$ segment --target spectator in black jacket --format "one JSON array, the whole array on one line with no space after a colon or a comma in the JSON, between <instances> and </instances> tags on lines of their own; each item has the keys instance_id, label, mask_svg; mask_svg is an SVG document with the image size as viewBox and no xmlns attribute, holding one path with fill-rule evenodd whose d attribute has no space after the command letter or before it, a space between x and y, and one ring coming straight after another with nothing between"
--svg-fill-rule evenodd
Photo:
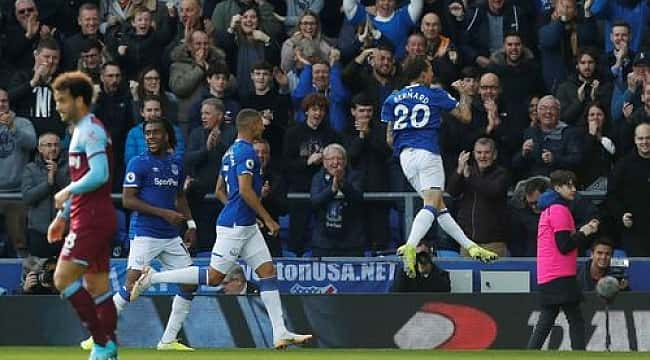
<instances>
[{"instance_id":1,"label":"spectator in black jacket","mask_svg":"<svg viewBox=\"0 0 650 360\"><path fill-rule=\"evenodd\" d=\"M369 95L377 104L382 104L388 95L398 87L396 76L396 67L392 47L385 45L374 48L369 48L362 51L344 68L343 75L343 80L345 85L353 95L363 92Z\"/></svg>"},{"instance_id":2,"label":"spectator in black jacket","mask_svg":"<svg viewBox=\"0 0 650 360\"><path fill-rule=\"evenodd\" d=\"M322 150L323 168L314 175L311 184L311 203L316 215L316 220L311 241L313 256L318 257L353 256L363 256L363 252L366 241L363 222L357 220L362 216L363 206L363 191L361 187L361 179L358 173L350 170L347 166L347 154L345 149L341 144L331 143Z\"/></svg>"},{"instance_id":3,"label":"spectator in black jacket","mask_svg":"<svg viewBox=\"0 0 650 360\"><path fill-rule=\"evenodd\" d=\"M367 94L361 93L352 98L351 112L353 120L353 126L350 130L347 139L347 145L350 165L352 169L360 172L363 180L362 188L364 192L384 192L389 191L388 172L388 162L391 158L392 151L386 142L386 129L375 117L376 104ZM366 201L363 206L363 221L367 237L373 250L386 250L390 241L389 216L390 203L384 202L374 202Z\"/></svg>"},{"instance_id":4,"label":"spectator in black jacket","mask_svg":"<svg viewBox=\"0 0 650 360\"><path fill-rule=\"evenodd\" d=\"M395 279L391 287L391 292L450 292L451 288L449 273L439 268L434 262L434 255L425 243L420 243L416 249L417 253L416 260L416 274L415 278L409 278L404 271L400 268L395 269Z\"/></svg>"},{"instance_id":5,"label":"spectator in black jacket","mask_svg":"<svg viewBox=\"0 0 650 360\"><path fill-rule=\"evenodd\" d=\"M18 72L14 74L9 89L9 97L17 115L29 119L32 123L38 136L46 132L52 132L60 136L64 136L65 126L57 112L52 89L50 85L58 71L60 56L59 44L54 39L44 39L39 42L37 47L33 54L34 58L34 66L32 72Z\"/></svg>"},{"instance_id":6,"label":"spectator in black jacket","mask_svg":"<svg viewBox=\"0 0 650 360\"><path fill-rule=\"evenodd\" d=\"M135 80L140 71L147 66L160 67L163 53L165 46L172 40L173 34L172 29L176 27L177 18L174 12L167 17L168 24L157 24L155 29L152 24L153 14L147 7L139 7L134 10L130 26L126 30L117 42L117 49L110 49L117 54L117 60L124 71L126 80Z\"/></svg>"},{"instance_id":7,"label":"spectator in black jacket","mask_svg":"<svg viewBox=\"0 0 650 360\"><path fill-rule=\"evenodd\" d=\"M489 0L484 3L477 6L469 10L465 16L465 31L463 34L463 42L461 46L463 57L466 64L475 65L484 68L488 66L490 61L489 56L502 47L504 36L508 31L515 31L521 33L525 44L535 44L533 29L533 24L526 20L522 11L518 6L503 0ZM502 23L501 27L490 25ZM490 18L497 20L491 23Z\"/></svg>"},{"instance_id":8,"label":"spectator in black jacket","mask_svg":"<svg viewBox=\"0 0 650 360\"><path fill-rule=\"evenodd\" d=\"M282 148L286 129L288 125L291 103L288 93L288 80L280 70L276 68L275 71L272 65L265 61L261 61L253 65L250 71L250 77L253 83L254 92L241 99L241 104L243 108L251 108L259 111L262 117L265 129L262 137L268 141L271 148L271 152L279 157L282 152ZM273 84L274 77L282 82L277 85L283 93L280 93Z\"/></svg>"},{"instance_id":9,"label":"spectator in black jacket","mask_svg":"<svg viewBox=\"0 0 650 360\"><path fill-rule=\"evenodd\" d=\"M605 107L601 103L594 102L588 106L583 116L583 120L581 126L583 136L582 145L582 161L577 174L579 189L606 191L607 177L611 172L617 150L616 146L614 142L615 138L609 134L611 127L609 123L608 114Z\"/></svg>"},{"instance_id":10,"label":"spectator in black jacket","mask_svg":"<svg viewBox=\"0 0 650 360\"><path fill-rule=\"evenodd\" d=\"M79 9L77 21L81 31L64 40L62 68L67 71L77 69L78 63L81 53L83 49L89 41L102 41L103 37L99 30L100 20L99 13L99 9L95 4L89 3L84 3Z\"/></svg>"},{"instance_id":11,"label":"spectator in black jacket","mask_svg":"<svg viewBox=\"0 0 650 360\"><path fill-rule=\"evenodd\" d=\"M43 258L57 256L61 248L61 242L49 244L46 237L48 227L51 221L56 215L56 210L54 206L54 194L66 186L70 181L68 172L67 157L61 156L60 139L55 133L44 133L38 140L38 154L33 162L27 164L23 172L21 188L23 200L29 208L27 229L28 233L28 248L31 255Z\"/></svg>"},{"instance_id":12,"label":"spectator in black jacket","mask_svg":"<svg viewBox=\"0 0 650 360\"><path fill-rule=\"evenodd\" d=\"M188 138L185 156L186 172L188 176L185 185L187 199L197 225L199 244L199 249L211 249L215 237L214 226L220 208L211 203L203 202L205 195L214 191L222 157L236 137L236 130L232 125L224 122L225 107L221 101L215 98L205 99L201 107L202 127L198 127L193 130Z\"/></svg>"},{"instance_id":13,"label":"spectator in black jacket","mask_svg":"<svg viewBox=\"0 0 650 360\"><path fill-rule=\"evenodd\" d=\"M477 243L503 257L508 256L507 245L509 241L507 205L507 189L509 185L509 175L506 169L496 164L497 150L495 141L488 138L480 138L475 143L473 153L462 151L459 157L457 170L450 176L446 189L449 194L460 199L457 209L457 220L463 231ZM461 248L461 254L468 256L466 250ZM473 154L471 162L469 156Z\"/></svg>"},{"instance_id":14,"label":"spectator in black jacket","mask_svg":"<svg viewBox=\"0 0 650 360\"><path fill-rule=\"evenodd\" d=\"M650 124L644 123L637 125L634 138L636 149L620 160L615 167L608 182L608 188L607 201L610 214L622 230L621 237L623 247L629 257L643 257L650 256L650 203L650 188L649 184L650 174Z\"/></svg>"},{"instance_id":15,"label":"spectator in black jacket","mask_svg":"<svg viewBox=\"0 0 650 360\"><path fill-rule=\"evenodd\" d=\"M7 27L7 42L11 45L5 47L7 58L12 66L19 72L28 72L36 64L33 57L33 51L43 39L52 39L54 26L49 20L45 22L44 17L40 12L40 8L34 0L16 0L14 10L14 17Z\"/></svg>"},{"instance_id":16,"label":"spectator in black jacket","mask_svg":"<svg viewBox=\"0 0 650 360\"><path fill-rule=\"evenodd\" d=\"M589 104L595 101L605 104L609 104L612 94L611 87L611 83L601 77L598 72L597 55L592 49L580 49L577 56L576 73L570 77L558 87L556 95L561 105L561 109L560 120L570 125L578 125Z\"/></svg>"},{"instance_id":17,"label":"spectator in black jacket","mask_svg":"<svg viewBox=\"0 0 650 360\"><path fill-rule=\"evenodd\" d=\"M330 101L323 95L314 93L306 96L302 102L302 108L306 115L305 122L296 124L287 130L285 136L283 156L288 186L288 192L308 192L310 188L314 174L321 168L323 157L322 151L327 145L338 141L339 137L324 120ZM303 252L310 236L308 231L312 213L310 205L293 200L289 205L290 224L289 229L288 249L299 255Z\"/></svg>"},{"instance_id":18,"label":"spectator in black jacket","mask_svg":"<svg viewBox=\"0 0 650 360\"><path fill-rule=\"evenodd\" d=\"M123 85L122 78L122 72L120 66L114 62L107 62L102 65L101 82L100 91L94 104L93 109L93 113L101 120L108 131L111 137L113 153L113 192L120 192L122 187L124 171L124 150L128 131L134 124L134 120L132 114L132 97L127 87Z\"/></svg>"},{"instance_id":19,"label":"spectator in black jacket","mask_svg":"<svg viewBox=\"0 0 650 360\"><path fill-rule=\"evenodd\" d=\"M494 73L499 77L499 81L501 86L502 100L517 119L524 119L527 113L527 101L532 95L537 94L544 93L544 86L539 65L534 57L533 51L529 48L529 44L524 43L521 34L517 32L506 32L503 41L503 48L491 54L489 66L488 64L487 70ZM525 124L516 124L521 129L525 128Z\"/></svg>"},{"instance_id":20,"label":"spectator in black jacket","mask_svg":"<svg viewBox=\"0 0 650 360\"><path fill-rule=\"evenodd\" d=\"M538 201L541 194L545 192L550 186L550 182L548 178L541 176L538 176L520 181L515 188L514 193L509 202L510 214L510 221L511 241L509 245L510 255L516 257L536 257L537 253L537 237L538 223L541 211L538 205Z\"/></svg>"},{"instance_id":21,"label":"spectator in black jacket","mask_svg":"<svg viewBox=\"0 0 650 360\"><path fill-rule=\"evenodd\" d=\"M529 125L526 115L517 116L517 112L511 110L501 94L500 78L494 73L485 73L480 77L478 89L479 96L475 96L472 105L472 117L470 122L466 124L456 121L445 121L443 141L445 150L444 160L446 169L456 169L456 161L461 151L471 151L476 140L482 137L489 137L495 139L500 155L497 160L499 164L507 168L511 167L510 160L520 143L521 132Z\"/></svg>"},{"instance_id":22,"label":"spectator in black jacket","mask_svg":"<svg viewBox=\"0 0 650 360\"><path fill-rule=\"evenodd\" d=\"M569 169L574 170L578 168L582 160L581 143L579 133L572 127L559 120L560 112L560 103L555 97L548 95L539 100L538 107L539 126L527 128L524 132L522 149L516 152L513 158L513 169L522 177L528 177L538 175L548 175L555 169Z\"/></svg>"}]
</instances>

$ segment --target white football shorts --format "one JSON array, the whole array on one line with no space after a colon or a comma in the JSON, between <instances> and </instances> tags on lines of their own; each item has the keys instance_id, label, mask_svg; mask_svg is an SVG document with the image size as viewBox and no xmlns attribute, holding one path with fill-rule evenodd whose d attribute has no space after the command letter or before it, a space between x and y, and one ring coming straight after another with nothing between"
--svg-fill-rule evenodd
<instances>
[{"instance_id":1,"label":"white football shorts","mask_svg":"<svg viewBox=\"0 0 650 360\"><path fill-rule=\"evenodd\" d=\"M128 269L143 270L145 266L149 266L153 259L158 259L161 263L163 270L170 270L184 268L192 265L192 261L189 252L183 243L182 239L178 236L170 239L162 239L144 236L136 236L131 242L128 260Z\"/></svg>"},{"instance_id":2,"label":"white football shorts","mask_svg":"<svg viewBox=\"0 0 650 360\"><path fill-rule=\"evenodd\" d=\"M248 226L236 226L230 227L216 226L216 240L213 247L211 256L210 267L226 275L240 257L253 269L256 270L261 265L266 262L273 261L264 238L257 225L252 225Z\"/></svg>"},{"instance_id":3,"label":"white football shorts","mask_svg":"<svg viewBox=\"0 0 650 360\"><path fill-rule=\"evenodd\" d=\"M427 150L415 148L404 148L400 154L400 162L404 175L415 190L420 193L425 190L434 189L444 190L445 181L445 177L442 159L440 155L434 154Z\"/></svg>"}]
</instances>

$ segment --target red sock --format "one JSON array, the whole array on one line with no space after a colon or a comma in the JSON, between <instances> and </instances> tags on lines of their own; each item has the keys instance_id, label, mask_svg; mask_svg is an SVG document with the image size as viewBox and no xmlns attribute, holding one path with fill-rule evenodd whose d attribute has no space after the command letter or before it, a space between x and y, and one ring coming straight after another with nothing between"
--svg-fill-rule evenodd
<instances>
[{"instance_id":1,"label":"red sock","mask_svg":"<svg viewBox=\"0 0 650 360\"><path fill-rule=\"evenodd\" d=\"M116 337L115 332L117 324L117 314L115 306L111 295L109 292L107 298L98 304L96 304L96 313L100 323L103 331L107 338L116 342Z\"/></svg>"},{"instance_id":2,"label":"red sock","mask_svg":"<svg viewBox=\"0 0 650 360\"><path fill-rule=\"evenodd\" d=\"M76 311L83 325L91 334L95 343L102 346L106 346L107 338L98 318L96 310L96 306L92 298L85 288L79 287L73 294L67 297L68 300Z\"/></svg>"}]
</instances>

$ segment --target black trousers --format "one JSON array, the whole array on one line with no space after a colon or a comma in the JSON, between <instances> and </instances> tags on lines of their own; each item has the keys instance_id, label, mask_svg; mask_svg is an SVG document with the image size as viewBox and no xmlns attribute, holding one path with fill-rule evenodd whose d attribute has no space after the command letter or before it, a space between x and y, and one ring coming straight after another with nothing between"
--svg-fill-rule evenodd
<instances>
[{"instance_id":1,"label":"black trousers","mask_svg":"<svg viewBox=\"0 0 650 360\"><path fill-rule=\"evenodd\" d=\"M572 302L570 303L542 305L542 310L537 323L527 345L527 349L540 349L549 334L561 309L566 315L569 324L569 328L572 350L585 350L585 327L583 318L580 307L580 302Z\"/></svg>"}]
</instances>

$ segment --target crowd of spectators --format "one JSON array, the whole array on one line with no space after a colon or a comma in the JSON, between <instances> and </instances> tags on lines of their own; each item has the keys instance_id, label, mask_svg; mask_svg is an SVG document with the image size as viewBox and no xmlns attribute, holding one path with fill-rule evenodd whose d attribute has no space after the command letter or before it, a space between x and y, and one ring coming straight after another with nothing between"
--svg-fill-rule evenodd
<instances>
[{"instance_id":1,"label":"crowd of spectators","mask_svg":"<svg viewBox=\"0 0 650 360\"><path fill-rule=\"evenodd\" d=\"M309 251L319 256L358 256L367 250L384 251L396 245L391 235L391 213L403 213L403 207L396 203L363 201L363 192L411 191L385 139L385 124L380 122L381 106L391 92L402 87L401 66L408 57L424 57L432 63L438 84L457 96L450 84L459 79L470 90L472 115L468 123L446 114L439 134L449 195L456 200L455 215L468 237L504 256L535 256L538 196L549 186L547 177L553 170L564 169L578 173L578 189L605 191L606 199L599 204L578 197L571 206L578 226L595 217L601 219L601 230L630 256L650 256L650 100L649 1L643 0L173 0L11 0L0 4L0 193L22 193L22 201L0 201L4 238L0 255L50 257L58 250L45 242L44 232L55 213L52 197L68 181L66 153L72 131L58 117L50 83L62 71L79 70L92 76L96 92L92 111L103 121L111 135L113 150L113 191L120 193L125 167L130 158L146 149L140 123L163 117L173 121L178 142L174 152L185 159L187 196L200 231L196 251L211 249L219 205L203 199L215 190L221 157L237 135L232 122L241 108L253 108L261 112L266 130L256 149L264 165L263 201L275 218L289 215L288 231L280 238L266 238L274 255L283 255L283 249L299 256ZM287 193L310 193L310 201L288 201Z\"/></svg>"}]
</instances>

